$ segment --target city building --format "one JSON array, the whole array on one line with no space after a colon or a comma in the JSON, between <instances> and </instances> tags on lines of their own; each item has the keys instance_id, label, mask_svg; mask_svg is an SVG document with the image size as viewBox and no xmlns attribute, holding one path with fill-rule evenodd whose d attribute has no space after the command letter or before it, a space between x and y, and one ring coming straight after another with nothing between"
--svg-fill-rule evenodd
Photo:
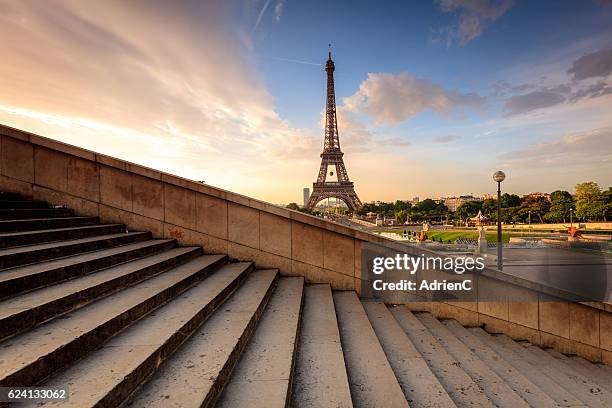
<instances>
[{"instance_id":1,"label":"city building","mask_svg":"<svg viewBox=\"0 0 612 408\"><path fill-rule=\"evenodd\" d=\"M548 193L535 192L533 193L527 194L522 197L525 198L544 198L548 201L550 201L550 194Z\"/></svg>"},{"instance_id":2,"label":"city building","mask_svg":"<svg viewBox=\"0 0 612 408\"><path fill-rule=\"evenodd\" d=\"M303 188L303 206L306 207L308 203L308 201L310 197L310 190L308 187L304 187L306 188Z\"/></svg>"},{"instance_id":3,"label":"city building","mask_svg":"<svg viewBox=\"0 0 612 408\"><path fill-rule=\"evenodd\" d=\"M471 195L467 195L448 197L443 198L442 200L449 210L449 211L454 212L459 206L465 202L472 201L481 201L484 199L481 197L476 197L470 194Z\"/></svg>"}]
</instances>

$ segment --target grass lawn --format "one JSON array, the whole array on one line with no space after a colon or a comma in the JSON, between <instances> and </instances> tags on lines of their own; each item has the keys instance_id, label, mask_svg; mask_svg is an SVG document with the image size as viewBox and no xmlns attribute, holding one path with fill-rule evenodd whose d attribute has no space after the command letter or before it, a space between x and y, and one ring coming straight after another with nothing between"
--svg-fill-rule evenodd
<instances>
[{"instance_id":1,"label":"grass lawn","mask_svg":"<svg viewBox=\"0 0 612 408\"><path fill-rule=\"evenodd\" d=\"M449 239L453 244L457 239L461 238L478 239L478 232L458 231L439 231L431 230L427 232L428 239L434 239L439 242L440 238L446 243ZM487 232L486 237L488 242L497 242L497 232ZM510 238L510 234L502 231L502 240L504 243L508 243ZM397 229L399 230L395 230L383 231L386 232L390 232L399 234L403 234L403 230Z\"/></svg>"},{"instance_id":2,"label":"grass lawn","mask_svg":"<svg viewBox=\"0 0 612 408\"><path fill-rule=\"evenodd\" d=\"M429 239L434 239L439 241L441 237L443 241L446 242L449 240L454 243L455 239L463 238L478 239L478 232L452 231L428 231L427 235ZM487 231L486 236L488 242L497 242L497 233L488 233ZM504 243L508 243L510 238L510 234L504 233L502 231L502 240Z\"/></svg>"}]
</instances>

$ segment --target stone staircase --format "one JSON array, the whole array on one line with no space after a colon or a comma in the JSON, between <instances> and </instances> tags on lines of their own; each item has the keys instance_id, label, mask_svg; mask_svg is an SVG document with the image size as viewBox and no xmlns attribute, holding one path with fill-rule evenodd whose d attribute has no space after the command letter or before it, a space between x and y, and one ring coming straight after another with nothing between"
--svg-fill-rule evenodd
<instances>
[{"instance_id":1,"label":"stone staircase","mask_svg":"<svg viewBox=\"0 0 612 408\"><path fill-rule=\"evenodd\" d=\"M179 247L174 240L152 238L151 233L127 231L121 224L100 224L96 217L79 217L67 208L49 208L44 202L28 201L15 194L0 193L0 386L68 387L70 399L43 404L79 407L214 407L410 407L497 406L503 407L608 406L612 403L612 368L498 335L490 335L479 327L465 328L453 320L438 321L429 313L411 313L407 307L360 301L355 292L333 292L327 284L305 285L302 277L280 277L277 270L258 270L252 262L234 262L225 255L205 255L200 247Z\"/></svg>"}]
</instances>

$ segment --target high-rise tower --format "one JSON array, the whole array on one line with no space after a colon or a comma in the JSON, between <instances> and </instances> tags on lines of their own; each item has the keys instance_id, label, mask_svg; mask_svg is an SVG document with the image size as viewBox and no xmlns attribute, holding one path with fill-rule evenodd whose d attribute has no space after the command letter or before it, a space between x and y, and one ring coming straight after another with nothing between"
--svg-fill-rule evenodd
<instances>
[{"instance_id":1,"label":"high-rise tower","mask_svg":"<svg viewBox=\"0 0 612 408\"><path fill-rule=\"evenodd\" d=\"M327 198L334 198L342 200L348 207L353 212L362 205L355 191L353 182L349 180L348 174L343 161L343 154L340 148L337 120L334 84L334 79L333 75L335 67L330 50L329 55L325 68L327 75L327 90L325 136L323 150L320 156L322 160L317 180L313 185L313 191L308 201L307 208L312 210L316 205L320 201ZM337 180L328 181L327 176L333 178L335 174Z\"/></svg>"}]
</instances>

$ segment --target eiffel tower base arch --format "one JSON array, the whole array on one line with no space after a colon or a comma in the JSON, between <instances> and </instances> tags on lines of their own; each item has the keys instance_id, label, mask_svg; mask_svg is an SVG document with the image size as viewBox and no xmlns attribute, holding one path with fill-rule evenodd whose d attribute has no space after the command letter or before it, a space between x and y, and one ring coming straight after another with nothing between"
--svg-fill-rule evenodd
<instances>
[{"instance_id":1,"label":"eiffel tower base arch","mask_svg":"<svg viewBox=\"0 0 612 408\"><path fill-rule=\"evenodd\" d=\"M349 209L353 213L362 205L354 189L352 182L334 183L313 183L313 191L306 206L309 210L313 210L319 202L328 198L334 198L343 201Z\"/></svg>"}]
</instances>

